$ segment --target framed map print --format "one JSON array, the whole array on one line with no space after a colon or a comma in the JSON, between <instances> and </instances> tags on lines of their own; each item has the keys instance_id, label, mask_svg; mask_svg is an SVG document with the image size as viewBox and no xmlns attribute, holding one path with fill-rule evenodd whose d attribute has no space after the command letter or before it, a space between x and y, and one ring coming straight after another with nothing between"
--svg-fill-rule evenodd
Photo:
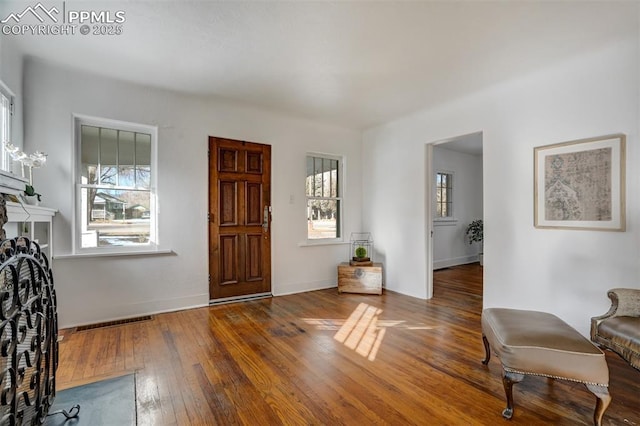
<instances>
[{"instance_id":1,"label":"framed map print","mask_svg":"<svg viewBox=\"0 0 640 426\"><path fill-rule=\"evenodd\" d=\"M625 134L616 134L600 137L573 141L534 148L534 225L538 228L559 228L625 231Z\"/></svg>"}]
</instances>

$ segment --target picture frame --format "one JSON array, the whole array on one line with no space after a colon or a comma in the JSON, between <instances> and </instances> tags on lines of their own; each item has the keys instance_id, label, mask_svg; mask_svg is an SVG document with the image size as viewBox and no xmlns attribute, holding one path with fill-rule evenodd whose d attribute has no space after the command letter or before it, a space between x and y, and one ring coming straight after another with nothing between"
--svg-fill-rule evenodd
<instances>
[{"instance_id":1,"label":"picture frame","mask_svg":"<svg viewBox=\"0 0 640 426\"><path fill-rule=\"evenodd\" d=\"M534 226L538 228L591 230L608 231L625 231L626 222L625 187L625 151L626 137L623 133L603 136L548 145L534 148Z\"/></svg>"}]
</instances>

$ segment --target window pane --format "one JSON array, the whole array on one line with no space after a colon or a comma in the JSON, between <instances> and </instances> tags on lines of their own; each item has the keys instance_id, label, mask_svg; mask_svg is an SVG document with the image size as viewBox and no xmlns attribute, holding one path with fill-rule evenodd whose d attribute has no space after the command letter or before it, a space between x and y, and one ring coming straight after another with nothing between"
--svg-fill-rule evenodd
<instances>
[{"instance_id":1,"label":"window pane","mask_svg":"<svg viewBox=\"0 0 640 426\"><path fill-rule=\"evenodd\" d=\"M81 248L119 246L136 246L149 244L150 228L150 192L141 190L110 190L87 188L82 188L81 192L82 206L82 235Z\"/></svg>"},{"instance_id":2,"label":"window pane","mask_svg":"<svg viewBox=\"0 0 640 426\"><path fill-rule=\"evenodd\" d=\"M117 138L118 134L117 130L101 128L100 131L100 163L101 167L100 174L100 183L106 184L117 185Z\"/></svg>"},{"instance_id":3,"label":"window pane","mask_svg":"<svg viewBox=\"0 0 640 426\"><path fill-rule=\"evenodd\" d=\"M104 165L112 165L112 166L117 164L117 149L118 131L113 129L100 128L100 162Z\"/></svg>"},{"instance_id":4,"label":"window pane","mask_svg":"<svg viewBox=\"0 0 640 426\"><path fill-rule=\"evenodd\" d=\"M118 186L128 186L130 187L135 186L135 152L134 139L135 135L133 132L119 131L118 140Z\"/></svg>"},{"instance_id":5,"label":"window pane","mask_svg":"<svg viewBox=\"0 0 640 426\"><path fill-rule=\"evenodd\" d=\"M307 209L308 223L308 239L338 238L339 220L339 200L322 200L312 199L308 201Z\"/></svg>"},{"instance_id":6,"label":"window pane","mask_svg":"<svg viewBox=\"0 0 640 426\"><path fill-rule=\"evenodd\" d=\"M338 165L338 161L336 160L332 160L331 179L332 183L331 194L332 197L338 197L339 195L339 182Z\"/></svg>"},{"instance_id":7,"label":"window pane","mask_svg":"<svg viewBox=\"0 0 640 426\"><path fill-rule=\"evenodd\" d=\"M322 197L331 197L331 159L322 158L323 165L322 178L323 186Z\"/></svg>"},{"instance_id":8,"label":"window pane","mask_svg":"<svg viewBox=\"0 0 640 426\"><path fill-rule=\"evenodd\" d=\"M306 177L306 196L314 196L314 157L307 156Z\"/></svg>"},{"instance_id":9,"label":"window pane","mask_svg":"<svg viewBox=\"0 0 640 426\"><path fill-rule=\"evenodd\" d=\"M138 166L136 169L136 188L143 188L147 189L150 188L151 176L151 166Z\"/></svg>"},{"instance_id":10,"label":"window pane","mask_svg":"<svg viewBox=\"0 0 640 426\"><path fill-rule=\"evenodd\" d=\"M314 192L313 196L322 197L322 158L314 158Z\"/></svg>"},{"instance_id":11,"label":"window pane","mask_svg":"<svg viewBox=\"0 0 640 426\"><path fill-rule=\"evenodd\" d=\"M81 144L82 172L82 183L86 183L93 184L97 183L97 166L99 163L99 128L91 126L83 126L81 128Z\"/></svg>"},{"instance_id":12,"label":"window pane","mask_svg":"<svg viewBox=\"0 0 640 426\"><path fill-rule=\"evenodd\" d=\"M136 165L143 165L147 166L151 164L151 136L148 134L136 133Z\"/></svg>"},{"instance_id":13,"label":"window pane","mask_svg":"<svg viewBox=\"0 0 640 426\"><path fill-rule=\"evenodd\" d=\"M436 217L443 218L452 217L452 196L453 174L436 172L435 200L436 206Z\"/></svg>"},{"instance_id":14,"label":"window pane","mask_svg":"<svg viewBox=\"0 0 640 426\"><path fill-rule=\"evenodd\" d=\"M128 166L130 167L135 165L135 148L134 144L135 140L135 134L132 132L120 131L118 141L118 162L119 166L123 167Z\"/></svg>"},{"instance_id":15,"label":"window pane","mask_svg":"<svg viewBox=\"0 0 640 426\"><path fill-rule=\"evenodd\" d=\"M151 180L151 136L147 134L136 133L135 137L136 143L135 142L136 150L136 187L149 189Z\"/></svg>"}]
</instances>

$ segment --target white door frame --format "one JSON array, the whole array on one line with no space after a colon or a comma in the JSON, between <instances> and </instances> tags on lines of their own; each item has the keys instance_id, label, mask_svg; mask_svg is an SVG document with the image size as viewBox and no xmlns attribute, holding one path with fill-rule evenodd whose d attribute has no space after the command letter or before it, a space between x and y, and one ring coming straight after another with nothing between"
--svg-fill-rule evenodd
<instances>
[{"instance_id":1,"label":"white door frame","mask_svg":"<svg viewBox=\"0 0 640 426\"><path fill-rule=\"evenodd\" d=\"M425 227L426 232L425 239L425 247L427 251L426 265L427 287L426 289L427 299L433 298L433 233L434 229L433 224L433 219L434 207L433 202L435 181L434 183L433 150L433 146L444 144L469 135L478 134L482 135L484 145L484 130L456 136L440 140L425 143L425 179L426 185L425 198L425 218L426 222Z\"/></svg>"},{"instance_id":2,"label":"white door frame","mask_svg":"<svg viewBox=\"0 0 640 426\"><path fill-rule=\"evenodd\" d=\"M427 299L433 298L433 234L434 230L433 225L433 187L434 183L433 170L433 146L440 142L437 141L425 144L425 160L426 186L425 213L426 220L425 233L425 242L427 255L426 264L427 287L426 292Z\"/></svg>"}]
</instances>

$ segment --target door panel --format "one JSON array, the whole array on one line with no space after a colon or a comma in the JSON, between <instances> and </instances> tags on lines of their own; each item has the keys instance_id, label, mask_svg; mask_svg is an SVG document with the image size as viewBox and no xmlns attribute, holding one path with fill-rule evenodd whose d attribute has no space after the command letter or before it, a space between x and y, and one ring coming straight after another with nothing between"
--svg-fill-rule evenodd
<instances>
[{"instance_id":1,"label":"door panel","mask_svg":"<svg viewBox=\"0 0 640 426\"><path fill-rule=\"evenodd\" d=\"M220 238L220 245L219 268L220 284L223 285L234 284L238 282L237 253L237 245L238 235L222 235Z\"/></svg>"},{"instance_id":2,"label":"door panel","mask_svg":"<svg viewBox=\"0 0 640 426\"><path fill-rule=\"evenodd\" d=\"M226 181L220 181L219 186L220 201L219 204L220 226L235 226L238 224L236 211L238 203L237 184L236 182Z\"/></svg>"},{"instance_id":3,"label":"door panel","mask_svg":"<svg viewBox=\"0 0 640 426\"><path fill-rule=\"evenodd\" d=\"M219 160L220 158L218 170L221 171L226 171L233 172L237 171L237 161L238 151L234 149L220 149L219 153L220 151Z\"/></svg>"},{"instance_id":4,"label":"door panel","mask_svg":"<svg viewBox=\"0 0 640 426\"><path fill-rule=\"evenodd\" d=\"M249 173L262 174L262 167L263 161L261 152L257 152L247 151L246 154L246 165L247 163L246 172Z\"/></svg>"},{"instance_id":5,"label":"door panel","mask_svg":"<svg viewBox=\"0 0 640 426\"><path fill-rule=\"evenodd\" d=\"M261 243L262 237L261 233L256 235L247 235L247 247L246 276L248 281L255 281L262 278L262 260L261 249L262 245Z\"/></svg>"},{"instance_id":6,"label":"door panel","mask_svg":"<svg viewBox=\"0 0 640 426\"><path fill-rule=\"evenodd\" d=\"M246 197L247 225L256 225L261 226L263 221L262 200L262 189L260 183L248 183L246 185Z\"/></svg>"},{"instance_id":7,"label":"door panel","mask_svg":"<svg viewBox=\"0 0 640 426\"><path fill-rule=\"evenodd\" d=\"M271 147L267 145L234 140L210 137L209 142L210 157L209 162L209 249L210 295L211 300L236 297L271 292L270 213L270 191Z\"/></svg>"}]
</instances>

